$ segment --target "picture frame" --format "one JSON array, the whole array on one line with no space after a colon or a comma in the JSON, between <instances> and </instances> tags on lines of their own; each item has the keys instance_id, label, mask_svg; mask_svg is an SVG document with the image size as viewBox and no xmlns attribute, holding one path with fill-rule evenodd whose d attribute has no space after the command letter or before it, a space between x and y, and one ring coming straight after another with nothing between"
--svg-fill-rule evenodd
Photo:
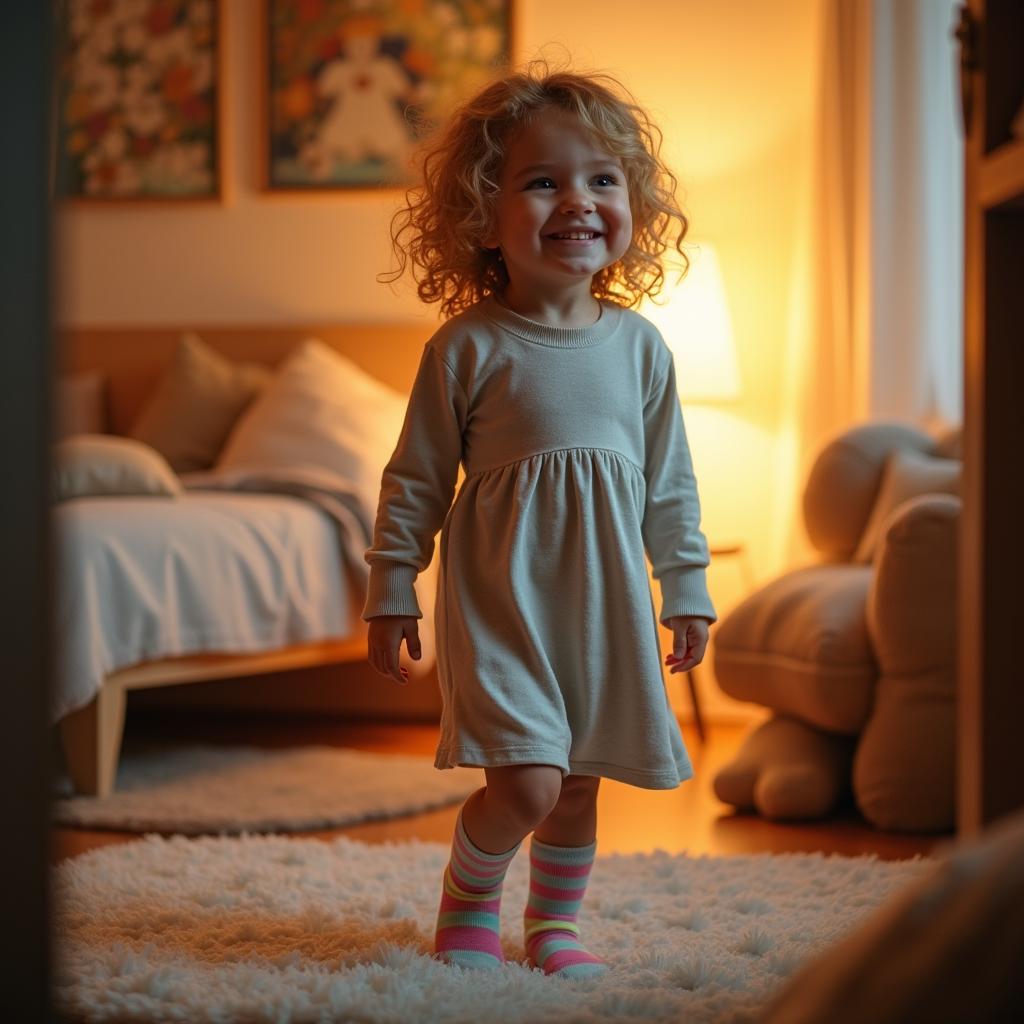
<instances>
[{"instance_id":1,"label":"picture frame","mask_svg":"<svg viewBox=\"0 0 1024 1024\"><path fill-rule=\"evenodd\" d=\"M261 187L267 192L290 193L402 188L414 180L410 159L417 140L437 126L459 101L476 90L508 64L512 48L512 0L265 0Z\"/></svg>"},{"instance_id":2,"label":"picture frame","mask_svg":"<svg viewBox=\"0 0 1024 1024\"><path fill-rule=\"evenodd\" d=\"M57 0L55 80L52 92L50 193L58 200L72 202L219 202L223 201L223 76L224 0L120 0L103 4L86 0Z\"/></svg>"}]
</instances>

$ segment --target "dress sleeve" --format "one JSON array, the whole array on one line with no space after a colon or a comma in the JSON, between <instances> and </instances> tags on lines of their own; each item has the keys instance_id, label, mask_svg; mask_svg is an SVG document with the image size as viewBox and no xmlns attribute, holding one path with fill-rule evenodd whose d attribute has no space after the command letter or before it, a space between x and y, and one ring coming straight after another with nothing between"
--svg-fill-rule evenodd
<instances>
[{"instance_id":1,"label":"dress sleeve","mask_svg":"<svg viewBox=\"0 0 1024 1024\"><path fill-rule=\"evenodd\" d=\"M430 564L437 534L452 503L462 451L462 438L466 423L468 399L458 378L434 347L427 342L410 395L403 426L394 452L383 471L372 544L363 555L370 567L367 597L361 617L365 621L384 614L422 617L413 585L416 576Z\"/></svg>"},{"instance_id":2,"label":"dress sleeve","mask_svg":"<svg viewBox=\"0 0 1024 1024\"><path fill-rule=\"evenodd\" d=\"M699 497L677 392L674 364L670 357L667 370L653 389L644 407L645 459L646 500L642 525L642 535L654 576L660 583L662 604L659 620L664 626L672 616L701 616L714 623L717 617L706 586L705 570L709 563L708 545L700 526Z\"/></svg>"}]
</instances>

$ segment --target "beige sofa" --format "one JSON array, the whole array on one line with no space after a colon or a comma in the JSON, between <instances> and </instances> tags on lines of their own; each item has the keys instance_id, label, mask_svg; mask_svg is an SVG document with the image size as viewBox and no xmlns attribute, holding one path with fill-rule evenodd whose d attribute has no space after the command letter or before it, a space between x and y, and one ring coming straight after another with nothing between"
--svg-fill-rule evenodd
<instances>
[{"instance_id":1,"label":"beige sofa","mask_svg":"<svg viewBox=\"0 0 1024 1024\"><path fill-rule=\"evenodd\" d=\"M821 562L789 571L748 596L718 624L713 651L714 672L725 694L771 708L772 716L750 732L734 760L718 773L713 785L720 800L774 819L814 818L828 814L850 791L862 815L878 828L916 832L950 830L954 825L956 580L960 466L959 430L935 437L909 424L873 421L847 430L827 443L812 466L803 495L804 524Z\"/></svg>"}]
</instances>

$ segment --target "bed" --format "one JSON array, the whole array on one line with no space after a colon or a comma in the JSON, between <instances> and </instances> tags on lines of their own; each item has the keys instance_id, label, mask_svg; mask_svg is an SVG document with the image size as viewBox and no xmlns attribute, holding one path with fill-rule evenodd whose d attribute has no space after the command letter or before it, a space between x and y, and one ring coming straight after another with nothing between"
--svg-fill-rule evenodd
<instances>
[{"instance_id":1,"label":"bed","mask_svg":"<svg viewBox=\"0 0 1024 1024\"><path fill-rule=\"evenodd\" d=\"M61 501L54 505L57 655L51 720L57 725L69 773L77 792L106 796L114 789L128 692L316 666L366 663L366 625L361 619L367 568L361 557L370 537L380 472L399 435L401 409L413 379L430 327L381 325L302 325L275 327L190 327L220 359L267 367L268 395L281 374L296 367L296 351L315 344L322 366L328 352L342 355L365 386L361 398L372 403L380 383L393 391L379 420L353 418L352 464L334 458L327 473L313 451L308 465L285 445L274 464L245 462L175 474L177 492L169 496L93 495ZM91 372L104 380L105 433L122 437L137 423L181 348L184 328L67 330L61 337L60 369L66 377ZM433 608L437 548L434 561L417 579L423 659L407 664L416 681L434 673ZM327 406L307 418L331 416ZM360 408L357 387L350 408Z\"/></svg>"}]
</instances>

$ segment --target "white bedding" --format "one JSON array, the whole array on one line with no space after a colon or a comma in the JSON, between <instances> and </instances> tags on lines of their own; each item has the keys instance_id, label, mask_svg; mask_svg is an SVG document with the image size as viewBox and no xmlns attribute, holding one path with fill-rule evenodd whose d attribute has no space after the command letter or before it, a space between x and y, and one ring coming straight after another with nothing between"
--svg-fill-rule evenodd
<instances>
[{"instance_id":1,"label":"white bedding","mask_svg":"<svg viewBox=\"0 0 1024 1024\"><path fill-rule=\"evenodd\" d=\"M345 537L337 520L312 501L290 495L194 490L175 498L91 497L63 502L55 507L57 666L51 723L92 700L107 673L142 661L206 652L249 653L350 635L358 627L365 591L364 581L354 576L352 553L362 549L364 537ZM428 569L416 583L424 617L418 621L423 657L418 663L402 657L416 677L433 664L433 573Z\"/></svg>"}]
</instances>

